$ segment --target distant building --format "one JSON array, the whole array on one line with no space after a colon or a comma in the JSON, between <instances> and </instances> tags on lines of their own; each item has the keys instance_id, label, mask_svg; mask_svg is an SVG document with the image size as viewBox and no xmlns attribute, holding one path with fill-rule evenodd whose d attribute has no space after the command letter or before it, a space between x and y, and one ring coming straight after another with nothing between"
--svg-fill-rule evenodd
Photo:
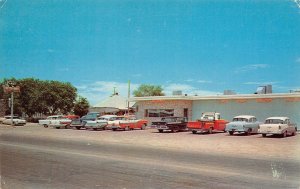
<instances>
[{"instance_id":1,"label":"distant building","mask_svg":"<svg viewBox=\"0 0 300 189\"><path fill-rule=\"evenodd\" d=\"M98 103L89 109L90 112L98 112L103 115L106 114L112 114L123 115L126 113L128 113L128 102L127 98L121 96L117 93L114 94L101 102ZM132 112L133 112L134 106L133 108L134 102L130 102L129 105L129 111Z\"/></svg>"}]
</instances>

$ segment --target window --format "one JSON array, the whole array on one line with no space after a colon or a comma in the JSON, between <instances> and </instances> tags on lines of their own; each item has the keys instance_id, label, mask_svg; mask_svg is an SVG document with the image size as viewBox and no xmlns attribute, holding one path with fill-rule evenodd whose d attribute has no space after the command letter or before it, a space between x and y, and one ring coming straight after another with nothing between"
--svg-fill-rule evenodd
<instances>
[{"instance_id":1,"label":"window","mask_svg":"<svg viewBox=\"0 0 300 189\"><path fill-rule=\"evenodd\" d=\"M145 110L145 117L167 117L174 116L174 109L149 109Z\"/></svg>"}]
</instances>

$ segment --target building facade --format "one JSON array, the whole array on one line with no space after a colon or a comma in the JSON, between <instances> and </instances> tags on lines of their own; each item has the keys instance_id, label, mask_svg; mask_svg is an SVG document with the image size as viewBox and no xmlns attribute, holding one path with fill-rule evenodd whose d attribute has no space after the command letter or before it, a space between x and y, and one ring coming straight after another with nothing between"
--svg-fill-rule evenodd
<instances>
[{"instance_id":1,"label":"building facade","mask_svg":"<svg viewBox=\"0 0 300 189\"><path fill-rule=\"evenodd\" d=\"M150 97L138 97L132 98L129 100L136 102L136 117L146 119L150 122L159 120L163 117L170 116L181 116L188 117L188 120L198 120L203 112L220 112L223 119L231 120L235 116L244 114L253 115L257 117L262 123L267 117L276 116L286 116L296 123L300 126L300 93L273 94L268 94L230 95L206 96L172 96Z\"/></svg>"}]
</instances>

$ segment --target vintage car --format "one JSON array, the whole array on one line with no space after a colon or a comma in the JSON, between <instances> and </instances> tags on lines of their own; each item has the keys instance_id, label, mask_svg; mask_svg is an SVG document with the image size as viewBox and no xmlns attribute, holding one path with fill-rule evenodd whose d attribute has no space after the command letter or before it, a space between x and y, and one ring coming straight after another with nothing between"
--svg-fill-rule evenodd
<instances>
[{"instance_id":1,"label":"vintage car","mask_svg":"<svg viewBox=\"0 0 300 189\"><path fill-rule=\"evenodd\" d=\"M20 126L24 126L26 124L26 120L22 119L18 116L15 115L15 117L14 115L12 120L11 117L12 116L7 116L3 117L6 119L3 120L3 124L7 124L15 126L20 125Z\"/></svg>"},{"instance_id":2,"label":"vintage car","mask_svg":"<svg viewBox=\"0 0 300 189\"><path fill-rule=\"evenodd\" d=\"M187 130L187 118L185 117L164 117L160 119L162 120L160 121L152 122L152 125L156 127L160 133L167 130L172 132L183 131Z\"/></svg>"},{"instance_id":3,"label":"vintage car","mask_svg":"<svg viewBox=\"0 0 300 189\"><path fill-rule=\"evenodd\" d=\"M111 128L113 131L120 130L128 131L129 130L139 129L143 130L146 129L146 128L148 121L143 119L137 119L133 116L128 116L119 121L119 124L115 125L112 125Z\"/></svg>"},{"instance_id":4,"label":"vintage car","mask_svg":"<svg viewBox=\"0 0 300 189\"><path fill-rule=\"evenodd\" d=\"M104 115L99 118L107 121L107 124L106 129L111 129L113 125L114 126L118 126L121 120L126 120L126 116L109 115L108 115Z\"/></svg>"},{"instance_id":5,"label":"vintage car","mask_svg":"<svg viewBox=\"0 0 300 189\"><path fill-rule=\"evenodd\" d=\"M46 129L48 127L52 119L53 120L60 119L64 118L64 115L52 115L54 116L49 116L45 119L44 120L40 120L39 119L38 124L44 126Z\"/></svg>"},{"instance_id":6,"label":"vintage car","mask_svg":"<svg viewBox=\"0 0 300 189\"><path fill-rule=\"evenodd\" d=\"M258 133L262 134L263 137L266 137L268 133L269 134L280 135L281 137L285 137L288 135L292 135L292 136L296 135L297 129L297 125L293 123L291 123L289 118L287 117L270 117L265 120L265 123L259 125L258 132Z\"/></svg>"},{"instance_id":7,"label":"vintage car","mask_svg":"<svg viewBox=\"0 0 300 189\"><path fill-rule=\"evenodd\" d=\"M98 112L91 112L86 115L81 117L82 118L77 119L73 119L70 124L70 127L74 129L80 130L81 128L85 128L85 125L87 121L93 121L97 119L100 115Z\"/></svg>"},{"instance_id":8,"label":"vintage car","mask_svg":"<svg viewBox=\"0 0 300 189\"><path fill-rule=\"evenodd\" d=\"M108 121L105 119L101 117L96 118L95 120L91 120L87 121L86 120L85 127L88 131L90 129L97 130L105 130L107 125L108 125Z\"/></svg>"},{"instance_id":9,"label":"vintage car","mask_svg":"<svg viewBox=\"0 0 300 189\"><path fill-rule=\"evenodd\" d=\"M73 121L65 116L58 118L54 120L51 120L49 124L49 126L50 126L57 129L66 128L64 129L70 128L70 126L71 122Z\"/></svg>"},{"instance_id":10,"label":"vintage car","mask_svg":"<svg viewBox=\"0 0 300 189\"><path fill-rule=\"evenodd\" d=\"M240 115L233 118L232 122L231 122L227 124L226 125L225 131L232 135L234 134L234 132L242 133L246 133L247 135L251 135L251 133L257 133L260 122L258 122L255 116L249 115Z\"/></svg>"},{"instance_id":11,"label":"vintage car","mask_svg":"<svg viewBox=\"0 0 300 189\"><path fill-rule=\"evenodd\" d=\"M0 117L0 124L4 122L3 121L7 118L3 117Z\"/></svg>"},{"instance_id":12,"label":"vintage car","mask_svg":"<svg viewBox=\"0 0 300 189\"><path fill-rule=\"evenodd\" d=\"M187 124L188 129L194 134L199 133L197 132L203 133L207 133L211 134L216 131L220 131L225 132L225 129L226 125L228 122L227 120L221 119L221 114L216 112L203 112L201 118L195 121L189 121Z\"/></svg>"}]
</instances>

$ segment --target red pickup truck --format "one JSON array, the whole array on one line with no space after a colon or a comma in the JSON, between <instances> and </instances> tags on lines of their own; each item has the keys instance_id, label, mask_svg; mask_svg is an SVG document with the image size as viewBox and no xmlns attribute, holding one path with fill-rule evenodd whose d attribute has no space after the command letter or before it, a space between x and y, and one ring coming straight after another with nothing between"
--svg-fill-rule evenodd
<instances>
[{"instance_id":1,"label":"red pickup truck","mask_svg":"<svg viewBox=\"0 0 300 189\"><path fill-rule=\"evenodd\" d=\"M204 113L203 113L200 119L200 120L195 121L191 121L187 123L187 126L190 131L192 131L193 134L195 134L198 132L206 132L210 134L214 132L212 131L224 131L225 133L225 129L226 125L229 121L222 119L221 120L220 113L212 112L206 112Z\"/></svg>"}]
</instances>

